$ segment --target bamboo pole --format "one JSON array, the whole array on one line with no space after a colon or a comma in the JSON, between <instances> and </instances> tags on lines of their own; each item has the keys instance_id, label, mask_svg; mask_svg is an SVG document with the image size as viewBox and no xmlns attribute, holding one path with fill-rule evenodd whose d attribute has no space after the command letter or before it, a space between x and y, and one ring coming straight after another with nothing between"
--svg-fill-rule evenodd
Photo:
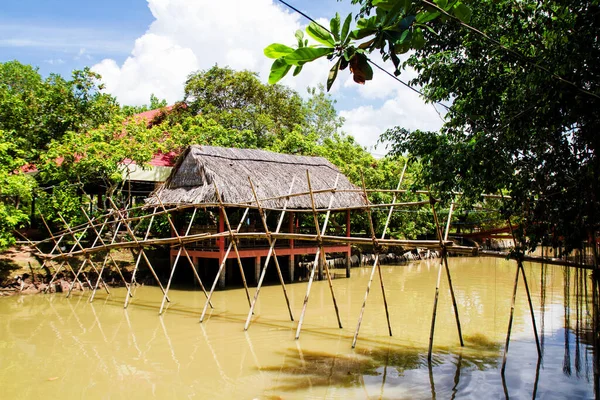
<instances>
[{"instance_id":1,"label":"bamboo pole","mask_svg":"<svg viewBox=\"0 0 600 400\"><path fill-rule=\"evenodd\" d=\"M217 284L221 273L224 267L229 254L233 246L231 240L230 242L224 256L223 260L222 260L212 286L209 292L207 300L203 308L199 322L202 323L204 319L206 312L212 296ZM241 227L250 209L251 208L246 208L238 225L237 229L238 231Z\"/></svg>"},{"instance_id":2,"label":"bamboo pole","mask_svg":"<svg viewBox=\"0 0 600 400\"><path fill-rule=\"evenodd\" d=\"M185 254L189 264L195 277L199 284L206 298L208 298L208 296L202 281L189 254L185 245L182 241L180 236L174 224L171 219L170 213L165 213L166 216L171 228L177 239L179 243L179 247L178 256L176 261L178 261L182 249ZM175 272L176 264L174 264L172 269L165 293L162 300L159 315L161 315L163 310L168 291L170 287L171 282ZM193 223L193 219L195 216L197 210L195 207L192 218L184 236L188 235ZM157 198L162 208L166 211L166 209L160 198Z\"/></svg>"},{"instance_id":3,"label":"bamboo pole","mask_svg":"<svg viewBox=\"0 0 600 400\"><path fill-rule=\"evenodd\" d=\"M307 287L307 291L303 302L303 306L296 332L295 339L299 339L300 334L309 299L310 292L314 277L319 257L323 251L321 231L319 229L319 224L317 214L314 205L314 195L312 195L312 188L310 182L310 176L307 169L307 181L311 195L311 203L313 207L313 212L315 227L317 234L317 239L319 246L316 251L315 257L311 271ZM323 263L327 269L327 275L331 291L339 327L342 328L340 317L331 282L326 259ZM322 232L326 232L328 221L331 213L328 211L324 220ZM331 207L335 193L336 192L332 191L329 203L329 209ZM337 186L339 178L339 173L336 177L334 186Z\"/></svg>"},{"instance_id":4,"label":"bamboo pole","mask_svg":"<svg viewBox=\"0 0 600 400\"><path fill-rule=\"evenodd\" d=\"M131 281L128 287L128 293L125 300L124 305L124 309L127 309L129 303L129 299L133 296L131 289L135 282L135 278L138 267L139 269L139 264L141 260L141 251L137 257L131 277ZM144 242L146 242L151 230L155 217L154 213L153 213L150 219L144 238ZM121 225L121 220L119 220L118 224L117 224L113 238L113 242L116 237L118 233L119 229ZM156 208L154 208L154 212L156 211Z\"/></svg>"},{"instance_id":5,"label":"bamboo pole","mask_svg":"<svg viewBox=\"0 0 600 400\"><path fill-rule=\"evenodd\" d=\"M504 376L505 370L509 345L513 319L514 317L514 313L518 283L520 271L517 267L514 283L513 293L511 303L511 309L510 313L509 318L508 330L506 338L502 365L501 370L501 374L503 378Z\"/></svg>"},{"instance_id":6,"label":"bamboo pole","mask_svg":"<svg viewBox=\"0 0 600 400\"><path fill-rule=\"evenodd\" d=\"M138 245L139 250L142 256L146 262L151 272L159 286L164 295L166 295L165 290L156 273L143 248L139 243L134 233L131 229L128 223L123 224L126 228L126 229L133 239ZM109 201L120 217L121 222L123 219L123 215L116 205L113 200L109 196ZM170 300L167 296L167 301L171 302ZM127 302L128 297L126 297Z\"/></svg>"},{"instance_id":7,"label":"bamboo pole","mask_svg":"<svg viewBox=\"0 0 600 400\"><path fill-rule=\"evenodd\" d=\"M86 258L85 259L80 266L79 271L78 269L77 275L80 274L86 262L87 261L98 275L103 284L104 288L109 295L110 293L107 284L101 278L101 276L93 261L91 260L90 256L86 254ZM83 236L83 233L78 240L75 236L71 231L69 225L60 213L57 214L75 241L75 245L79 247L82 251L86 251L81 244L80 241ZM71 293L74 286L74 281L70 287L68 292L67 297L69 297ZM90 289L92 289L91 282L87 282L90 284Z\"/></svg>"},{"instance_id":8,"label":"bamboo pole","mask_svg":"<svg viewBox=\"0 0 600 400\"><path fill-rule=\"evenodd\" d=\"M64 260L57 268L52 266L55 271L48 285L44 290L44 293L48 293L47 292L51 286L51 285L64 264ZM34 243L28 238L16 230L13 231L23 238L33 247L41 254L41 251L38 246L38 245ZM60 245L60 241L65 237L61 236L58 241L53 247L49 254L53 254L56 250L56 248ZM39 269L43 269L45 265L50 265L51 261L50 259L46 258Z\"/></svg>"},{"instance_id":9,"label":"bamboo pole","mask_svg":"<svg viewBox=\"0 0 600 400\"><path fill-rule=\"evenodd\" d=\"M436 232L440 243L441 251L441 257L438 269L438 274L435 292L431 326L430 331L428 354L428 361L431 362L435 328L437 313L437 308L439 297L439 291L441 276L442 266L446 267L445 268L449 285L458 332L461 347L464 346L460 321L455 297L450 273L447 261L447 250L445 244L449 231L450 223L453 211L454 204L452 201L450 208L445 230L443 236L435 208L434 200L430 197Z\"/></svg>"},{"instance_id":10,"label":"bamboo pole","mask_svg":"<svg viewBox=\"0 0 600 400\"><path fill-rule=\"evenodd\" d=\"M51 239L57 244L57 249L59 253L63 254L62 250L61 250L59 245L58 247L58 242L56 238L53 234L48 225L43 215L40 215L41 218L46 228L47 229ZM66 261L66 264L68 268L72 273L74 276L74 280L80 283L82 289L83 291L83 285L80 280L79 280L77 275L68 261ZM88 285L89 283L91 288L91 284L88 279ZM86 279L87 281L87 276Z\"/></svg>"},{"instance_id":11,"label":"bamboo pole","mask_svg":"<svg viewBox=\"0 0 600 400\"><path fill-rule=\"evenodd\" d=\"M326 260L325 252L321 238L321 233L326 231L328 222L331 212L327 211L322 231L319 230L318 216L316 210L314 196L312 192L312 188L309 171L307 169L307 183L309 188L312 208L313 210L313 216L315 223L315 227L318 239L321 259L325 269L328 282L338 323L340 330L342 326L337 303L335 296L328 264ZM335 192L332 192L330 198L328 210L330 209L333 203ZM334 189L337 188L339 177L337 173L334 185Z\"/></svg>"},{"instance_id":12,"label":"bamboo pole","mask_svg":"<svg viewBox=\"0 0 600 400\"><path fill-rule=\"evenodd\" d=\"M145 246L179 244L178 238L161 238L159 239L152 239L115 243L112 245L108 244L105 248L99 246L92 249L86 249L86 253L91 254L100 251L105 251L109 249L126 248L136 248L141 245ZM380 245L406 247L419 247L431 249L440 249L439 240L414 240L392 239L377 240ZM328 242L342 244L372 244L372 238L326 235L321 235L323 242ZM186 244L216 239L222 237L229 237L229 232L223 232L212 234L205 233L190 235L186 237L181 237L181 241ZM269 237L280 239L291 239L301 241L316 241L318 237L314 234L284 233L269 232ZM476 247L461 246L455 245L451 241L447 241L443 244L454 253L462 253L476 255L480 252ZM35 255L45 259L64 259L73 258L85 254L81 251L73 251L73 252L54 255L48 255L40 252ZM267 239L267 234L263 232L234 232L236 237L240 239ZM482 254L494 256L489 252L481 251Z\"/></svg>"},{"instance_id":13,"label":"bamboo pole","mask_svg":"<svg viewBox=\"0 0 600 400\"><path fill-rule=\"evenodd\" d=\"M275 244L277 239L273 239L268 227L267 221L262 207L253 183L250 177L248 177L249 182L256 204L260 216L265 230L265 234L270 246L264 265L250 309L245 323L244 330L248 329L251 319L260 291L266 272L270 258L273 256L274 261L282 287L289 313L292 322L294 319L284 281L283 279L275 250ZM286 198L283 211L281 213L276 229L276 233L278 233L281 227L289 199ZM295 180L295 176L294 176L290 185L289 193L291 193Z\"/></svg>"},{"instance_id":14,"label":"bamboo pole","mask_svg":"<svg viewBox=\"0 0 600 400\"><path fill-rule=\"evenodd\" d=\"M370 291L371 285L373 280L376 267L378 263L379 254L376 252L375 260L371 269L370 275L358 320L357 325L353 339L352 348L355 348L365 309L368 296ZM387 217L381 237L381 240L385 238L387 229L389 225L393 211L394 206L391 206ZM407 167L408 161L404 165L397 187L398 190L401 187ZM392 203L395 203L397 198L397 193L394 193ZM390 330L390 337L391 335L391 328ZM383 290L383 284L382 286L382 292Z\"/></svg>"},{"instance_id":15,"label":"bamboo pole","mask_svg":"<svg viewBox=\"0 0 600 400\"><path fill-rule=\"evenodd\" d=\"M177 265L181 255L183 246L180 246L177 255L173 264L169 279L166 287L166 291L168 293ZM196 213L197 209L195 208L187 228L186 231L186 236L188 235L194 220ZM166 293L163 297L159 311L159 315L162 315L166 300Z\"/></svg>"},{"instance_id":16,"label":"bamboo pole","mask_svg":"<svg viewBox=\"0 0 600 400\"><path fill-rule=\"evenodd\" d=\"M106 263L109 256L111 260L116 269L125 285L127 289L129 286L116 262L110 253L110 249L104 259L101 272L99 277L100 278ZM102 231L105 225L108 220L108 218L102 226L100 231L97 231L93 225L92 228L95 233L97 238L96 240L100 240L101 244L105 246L105 243L101 236ZM99 278L96 283L94 289L90 297L89 302L91 303L95 296L100 280ZM92 224L92 220L91 220L83 207L79 207L88 221ZM114 235L112 241L114 241Z\"/></svg>"},{"instance_id":17,"label":"bamboo pole","mask_svg":"<svg viewBox=\"0 0 600 400\"><path fill-rule=\"evenodd\" d=\"M448 238L449 230L454 206L454 202L452 202L449 211L448 217L444 234L443 240L440 241L442 248L444 265L448 282L452 303L456 321L458 334L461 347L464 347L461 325L459 315L457 303L452 281L450 270L448 265L447 252L447 246L443 244ZM437 215L434 208L433 212L436 222L437 220ZM441 228L439 228L439 232L441 233Z\"/></svg>"},{"instance_id":18,"label":"bamboo pole","mask_svg":"<svg viewBox=\"0 0 600 400\"><path fill-rule=\"evenodd\" d=\"M518 277L519 273L521 273L523 277L530 311L538 355L538 357L541 357L541 348L539 340L533 307L531 297L524 270L521 258L522 250L517 244L516 236L509 219L508 221L513 239L513 243L518 252L516 260L517 260L517 277L515 281L515 285L513 295L513 299L511 307L511 315L509 319L509 326L508 328L505 346L501 373L504 374L506 363L512 327L512 322L514 311L514 307L517 289Z\"/></svg>"},{"instance_id":19,"label":"bamboo pole","mask_svg":"<svg viewBox=\"0 0 600 400\"><path fill-rule=\"evenodd\" d=\"M227 228L230 235L230 241L233 245L233 248L235 253L243 283L245 290L246 295L249 306L251 306L251 302L247 283L242 263L238 249L237 244L237 240L231 228L230 222L225 209L220 193L217 187L216 182L213 181L215 191L219 204L221 204L220 210L224 219Z\"/></svg>"}]
</instances>

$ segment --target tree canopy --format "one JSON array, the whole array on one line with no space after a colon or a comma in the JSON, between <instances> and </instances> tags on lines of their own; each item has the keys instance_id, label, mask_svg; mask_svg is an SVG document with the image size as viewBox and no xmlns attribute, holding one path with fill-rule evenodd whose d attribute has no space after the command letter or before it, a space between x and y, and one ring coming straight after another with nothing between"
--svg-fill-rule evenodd
<instances>
[{"instance_id":1,"label":"tree canopy","mask_svg":"<svg viewBox=\"0 0 600 400\"><path fill-rule=\"evenodd\" d=\"M356 82L365 83L372 75L369 54L375 51L394 64L396 76L408 65L419 73L411 84L422 89L426 101L449 104L444 127L438 132L407 131L402 126L389 130L382 138L392 142L392 154L407 154L421 164L418 183L448 197L454 191L464 192L464 200L471 204L479 201L482 193L504 193L507 197L501 210L504 220L513 216L519 219L518 235L522 246L532 248L543 241L556 245L562 242L568 248L580 247L582 242L595 236L600 225L598 184L600 176L598 121L595 113L600 101L598 60L600 48L596 40L600 25L599 1L469 0L451 2L444 0L352 0L358 7L355 30L351 28L352 19L349 15L342 24L339 15L332 18L328 28L311 21L305 32L319 44L313 45L301 40L303 33L297 33L297 47L274 44L265 49L265 55L274 59L269 82L277 82L294 66L299 67L320 57L327 57L333 64L328 76L328 89L339 71L349 65ZM410 51L408 61L402 65L398 56Z\"/></svg>"}]
</instances>

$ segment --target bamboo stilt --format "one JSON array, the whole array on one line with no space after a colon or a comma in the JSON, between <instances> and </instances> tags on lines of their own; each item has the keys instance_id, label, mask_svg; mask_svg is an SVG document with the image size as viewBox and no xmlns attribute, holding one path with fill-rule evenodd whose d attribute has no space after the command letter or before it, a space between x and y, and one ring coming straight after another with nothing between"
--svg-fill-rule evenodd
<instances>
[{"instance_id":1,"label":"bamboo stilt","mask_svg":"<svg viewBox=\"0 0 600 400\"><path fill-rule=\"evenodd\" d=\"M177 262L180 256L182 249L185 254L192 271L204 294L208 298L207 292L191 258L171 218L170 213L165 213L166 216L171 228L177 239L179 243L179 247L178 256L176 259ZM159 312L160 316L164 307L164 303L175 271L176 264L174 264L170 276L164 296L161 304L161 308ZM185 236L188 236L191 228L193 224L193 220L196 214L197 208L194 208L193 216L190 222L186 231ZM158 200L163 210L166 211L165 205L161 201L157 196L157 200ZM209 305L212 307L212 304Z\"/></svg>"},{"instance_id":2,"label":"bamboo stilt","mask_svg":"<svg viewBox=\"0 0 600 400\"><path fill-rule=\"evenodd\" d=\"M444 266L449 286L458 333L461 347L464 345L459 315L450 272L447 260L447 249L445 244L449 231L450 223L453 211L454 203L451 203L445 230L443 234L440 226L439 221L435 207L433 198L430 198L430 202L437 234L441 249L441 256L434 300L434 304L431 327L430 334L428 356L428 361L431 361L434 336L435 326L435 322L437 314L437 307L439 296L440 277L442 265Z\"/></svg>"},{"instance_id":3,"label":"bamboo stilt","mask_svg":"<svg viewBox=\"0 0 600 400\"><path fill-rule=\"evenodd\" d=\"M62 250L61 250L59 245L58 247L58 242L56 238L53 234L48 225L43 215L40 215L41 218L46 228L47 229L51 239L53 240L56 245L57 243L57 249L61 255L63 254ZM74 276L74 280L80 283L80 284L83 289L83 285L80 280L79 280L77 275L68 261L65 262L68 268ZM88 280L88 283L91 288L91 284Z\"/></svg>"},{"instance_id":4,"label":"bamboo stilt","mask_svg":"<svg viewBox=\"0 0 600 400\"><path fill-rule=\"evenodd\" d=\"M207 300L205 303L199 322L202 323L203 321L209 304L213 293L216 287L221 273L224 267L229 254L233 246L231 241L226 251L223 259L219 267L219 269L208 294ZM251 208L246 208L244 213L238 225L237 230L240 229L250 209Z\"/></svg>"},{"instance_id":5,"label":"bamboo stilt","mask_svg":"<svg viewBox=\"0 0 600 400\"><path fill-rule=\"evenodd\" d=\"M126 309L129 303L129 299L133 296L131 289L135 282L135 278L138 267L142 256L140 252L136 259L133 271L132 272L131 281L128 287L128 292L124 304L124 308ZM150 233L155 217L156 208L154 208L153 213L151 217L144 237L144 241L146 241ZM115 233L113 237L113 242L116 237L121 224L121 220L120 219L115 229Z\"/></svg>"},{"instance_id":6,"label":"bamboo stilt","mask_svg":"<svg viewBox=\"0 0 600 400\"><path fill-rule=\"evenodd\" d=\"M96 240L99 240L104 247L106 244L101 236L102 231L108 221L108 215L99 232L96 229L84 208L80 207L84 215L89 222L92 228L96 235ZM108 258L110 258L124 284L127 289L129 286L116 262L112 256L109 249L104 259L100 276L104 268ZM94 289L90 297L89 302L91 303L93 300L100 281L98 278L94 288ZM116 236L116 234L111 241L111 244ZM95 244L95 241L92 246L92 248Z\"/></svg>"},{"instance_id":7,"label":"bamboo stilt","mask_svg":"<svg viewBox=\"0 0 600 400\"><path fill-rule=\"evenodd\" d=\"M371 273L370 275L358 320L357 325L353 339L352 348L355 348L365 309L367 300L369 294L375 271L379 261L379 255L378 252L375 256L375 260L371 269ZM394 206L392 205L389 210L382 234L381 239L385 238L387 229L393 212ZM404 165L397 187L397 191L400 188L403 181L406 169L407 169L408 161ZM380 278L382 289L382 293L384 293L383 281L381 278L381 272L379 268L380 274ZM397 193L394 193L392 204L396 202L397 197ZM390 331L390 337L391 335L391 328Z\"/></svg>"},{"instance_id":8,"label":"bamboo stilt","mask_svg":"<svg viewBox=\"0 0 600 400\"><path fill-rule=\"evenodd\" d=\"M238 264L244 287L247 299L249 306L251 306L251 301L244 271L237 245L237 240L234 234L229 221L220 193L217 187L216 182L213 181L216 196L218 201L221 205L220 210L224 219L227 228L230 235L230 243L232 243Z\"/></svg>"},{"instance_id":9,"label":"bamboo stilt","mask_svg":"<svg viewBox=\"0 0 600 400\"><path fill-rule=\"evenodd\" d=\"M75 241L75 245L77 246L83 251L85 250L80 243L80 241L84 234L82 234L79 239L75 237L71 230L69 225L59 212L58 215L70 234L76 242ZM101 276L94 263L91 259L89 255L86 255L86 259L82 263L77 274L81 273L84 265L87 261L98 275L101 281ZM105 290L106 290L107 294L111 294L109 290L106 283L102 280L103 285ZM73 288L74 282L69 289L67 297L69 297ZM90 285L90 289L92 289L91 281L90 283L88 279L88 284ZM87 276L86 279L87 281Z\"/></svg>"},{"instance_id":10,"label":"bamboo stilt","mask_svg":"<svg viewBox=\"0 0 600 400\"><path fill-rule=\"evenodd\" d=\"M530 311L532 321L532 325L538 354L538 358L542 356L541 348L535 318L534 311L532 303L531 296L525 273L523 266L522 261L518 260L519 268L521 272L527 296L528 303Z\"/></svg>"},{"instance_id":11,"label":"bamboo stilt","mask_svg":"<svg viewBox=\"0 0 600 400\"><path fill-rule=\"evenodd\" d=\"M503 378L504 376L510 339L515 306L518 283L520 271L518 268L517 270L515 278L512 298L511 303L511 309L509 319L508 329L506 338L502 365L501 370L501 374Z\"/></svg>"},{"instance_id":12,"label":"bamboo stilt","mask_svg":"<svg viewBox=\"0 0 600 400\"><path fill-rule=\"evenodd\" d=\"M320 256L325 269L327 278L338 323L340 330L342 327L339 311L332 284L332 282L328 264L326 260L325 252L321 238L321 232L326 232L327 226L331 212L327 211L322 231L319 230L318 215L317 215L310 177L308 170L307 171L307 183L309 188L314 221L320 249ZM335 194L333 191L331 194L328 208L331 208ZM337 174L334 184L334 191L337 187L339 179L339 174Z\"/></svg>"},{"instance_id":13,"label":"bamboo stilt","mask_svg":"<svg viewBox=\"0 0 600 400\"><path fill-rule=\"evenodd\" d=\"M249 182L256 204L258 210L265 230L265 234L270 246L267 256L265 259L264 266L259 279L254 297L245 323L244 330L248 329L261 288L271 256L274 256L274 260L278 273L283 290L291 321L294 320L293 315L285 286L275 251L275 244L277 239L272 239L272 235L268 228L268 225L266 219L253 183L250 177L248 177ZM279 233L287 207L290 198L286 198L284 204L283 210L281 213L275 233ZM295 175L292 179L288 193L291 194L295 181Z\"/></svg>"},{"instance_id":14,"label":"bamboo stilt","mask_svg":"<svg viewBox=\"0 0 600 400\"><path fill-rule=\"evenodd\" d=\"M295 339L299 339L300 334L309 299L310 292L314 278L315 272L319 258L323 252L322 237L321 232L325 232L330 215L329 210L327 213L323 224L323 228L320 232L319 227L318 218L315 210L314 197L310 183L310 176L307 169L307 180L309 187L309 192L311 195L311 202L313 210L313 214L315 221L315 228L317 232L317 240L319 244L312 267L307 287L307 291L303 302L303 306L296 332ZM339 327L342 328L339 312L330 279L329 273L327 271L327 275L333 300ZM335 191L332 191L328 207L330 210L334 197ZM339 173L336 177L334 186L336 187L339 179ZM324 263L327 268L326 260Z\"/></svg>"},{"instance_id":15,"label":"bamboo stilt","mask_svg":"<svg viewBox=\"0 0 600 400\"><path fill-rule=\"evenodd\" d=\"M123 224L126 228L126 229L133 239L138 245L139 250L142 256L146 262L151 272L159 286L162 292L166 295L165 290L157 275L142 246L136 238L134 233L131 229L128 223ZM109 196L109 201L119 216L121 221L123 221L123 215L116 205L113 200ZM167 301L171 302L170 300L167 296Z\"/></svg>"},{"instance_id":16,"label":"bamboo stilt","mask_svg":"<svg viewBox=\"0 0 600 400\"><path fill-rule=\"evenodd\" d=\"M53 267L55 271L48 285L44 290L44 293L47 293L53 282L56 277L64 265L64 261L60 263L59 268ZM16 230L13 231L28 242L30 246L34 247L40 254L42 252L36 244L35 244L28 238ZM60 241L65 237L61 236L56 244L55 243L49 254L53 254L56 250L56 248L60 245ZM50 265L51 261L45 258L40 268L43 269L46 265Z\"/></svg>"},{"instance_id":17,"label":"bamboo stilt","mask_svg":"<svg viewBox=\"0 0 600 400\"><path fill-rule=\"evenodd\" d=\"M166 288L166 292L163 297L159 311L159 315L162 315L164 308L166 300L166 296L169 290L176 268L181 255L182 250L183 246L180 246L175 260L173 264L168 282ZM188 235L193 223L196 213L197 209L195 208L194 210L186 231L186 236Z\"/></svg>"}]
</instances>

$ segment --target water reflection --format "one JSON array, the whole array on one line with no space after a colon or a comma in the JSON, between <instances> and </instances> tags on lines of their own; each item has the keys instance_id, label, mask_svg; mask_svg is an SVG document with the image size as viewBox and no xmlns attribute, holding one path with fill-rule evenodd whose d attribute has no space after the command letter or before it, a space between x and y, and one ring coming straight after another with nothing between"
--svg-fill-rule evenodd
<instances>
[{"instance_id":1,"label":"water reflection","mask_svg":"<svg viewBox=\"0 0 600 400\"><path fill-rule=\"evenodd\" d=\"M597 341L598 284L590 278L589 271L525 264L525 271L531 287L543 358L538 358L525 293L519 288L506 375L499 374L514 279L515 262L473 259L450 259L466 347L457 346L455 321L446 286L441 288L435 351L431 363L427 362L428 331L432 307L431 288L435 286L436 269L423 262L405 267L385 267L382 271L389 290L390 318L395 337L389 338L381 297L375 290L369 300L357 349L352 350L353 322L360 310L368 270L354 270L353 279L335 280L341 315L349 327L339 331L329 307L330 293L326 282L316 282L313 291L315 308L305 322L302 339L294 341L295 324L289 321L286 307L281 305L279 287L264 287L252 331L243 332L243 324L247 309L241 291L222 291L214 295L215 310L204 324L196 322L205 298L196 292L171 290L173 301L168 315L156 317L160 288L140 287L129 309L121 308L127 290L114 289L111 295L97 293L97 302L87 303L85 293L74 293L69 300L58 294L4 299L0 300L0 378L5 398L63 397L158 398L309 398L545 398L590 398L599 392ZM298 310L302 305L305 285L289 285L290 302Z\"/></svg>"}]
</instances>

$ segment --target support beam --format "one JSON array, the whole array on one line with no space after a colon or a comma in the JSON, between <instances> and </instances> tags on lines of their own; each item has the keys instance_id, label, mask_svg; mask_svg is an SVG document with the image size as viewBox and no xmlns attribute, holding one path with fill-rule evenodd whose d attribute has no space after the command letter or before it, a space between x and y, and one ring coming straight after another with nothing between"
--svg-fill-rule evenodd
<instances>
[{"instance_id":1,"label":"support beam","mask_svg":"<svg viewBox=\"0 0 600 400\"><path fill-rule=\"evenodd\" d=\"M378 245L378 241L376 240L371 217L370 209L367 208L369 216L373 243L375 254L375 259L371 271L359 317L352 344L352 348L355 348L365 309L367 300L374 275L375 269L378 268L380 272L379 273L388 326L389 335L392 336L391 327L383 283L379 262L379 253L375 250ZM394 207L393 205L390 208L382 234L381 239L385 239L386 234L393 211ZM407 166L408 162L406 162L401 174L396 190L399 190L402 184ZM350 237L350 215L347 211L347 236ZM347 262L347 275L349 278L350 270L350 254L349 252ZM368 203L368 197L363 177L363 192ZM397 201L397 192L395 192L392 201L392 205Z\"/></svg>"},{"instance_id":2,"label":"support beam","mask_svg":"<svg viewBox=\"0 0 600 400\"><path fill-rule=\"evenodd\" d=\"M328 210L326 214L322 229L319 228L319 222L314 199L314 195L311 184L309 171L307 169L307 182L309 189L313 214L317 236L317 241L319 244L307 286L307 291L304 299L302 311L297 328L295 339L299 338L305 314L316 267L317 263L319 263L319 267L324 264L330 290L339 328L341 329L342 325L336 300L327 263L326 263L321 232L325 233L331 213L329 210L332 206L339 179L339 174L337 174L331 194L328 206Z\"/></svg>"},{"instance_id":3,"label":"support beam","mask_svg":"<svg viewBox=\"0 0 600 400\"><path fill-rule=\"evenodd\" d=\"M281 284L291 320L294 320L289 300L283 279L275 250L275 246L277 239L272 238L263 209L261 205L254 185L250 177L248 177L249 182L254 198L260 216L265 230L266 238L270 246L264 265L248 315L245 323L244 330L248 329L260 291L266 272L267 267L272 255L274 258L275 265ZM285 201L275 233L279 233L283 222L289 200L288 196ZM292 192L295 181L295 175L292 179L288 193L290 195Z\"/></svg>"}]
</instances>

